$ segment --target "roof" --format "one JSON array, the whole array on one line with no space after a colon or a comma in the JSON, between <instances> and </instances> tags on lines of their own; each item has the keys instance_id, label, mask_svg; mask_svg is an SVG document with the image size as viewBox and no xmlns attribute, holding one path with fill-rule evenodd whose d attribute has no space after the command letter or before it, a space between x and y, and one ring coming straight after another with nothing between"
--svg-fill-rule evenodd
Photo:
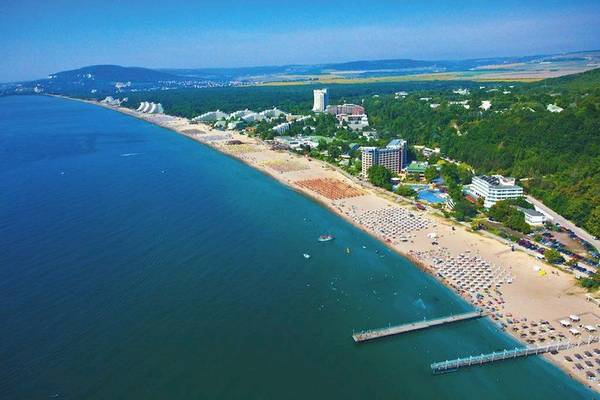
<instances>
[{"instance_id":1,"label":"roof","mask_svg":"<svg viewBox=\"0 0 600 400\"><path fill-rule=\"evenodd\" d=\"M515 180L514 178L505 177L498 175L489 176L485 175L479 175L481 176L476 176L472 179L480 179L486 182L488 185L497 187L508 188L516 188L523 189L519 186L514 184Z\"/></svg>"},{"instance_id":2,"label":"roof","mask_svg":"<svg viewBox=\"0 0 600 400\"><path fill-rule=\"evenodd\" d=\"M429 166L428 162L419 162L413 161L406 167L406 171L410 173L423 173Z\"/></svg>"},{"instance_id":3,"label":"roof","mask_svg":"<svg viewBox=\"0 0 600 400\"><path fill-rule=\"evenodd\" d=\"M466 195L464 196L466 200L474 204L477 204L477 200L472 196L470 195Z\"/></svg>"},{"instance_id":4,"label":"roof","mask_svg":"<svg viewBox=\"0 0 600 400\"><path fill-rule=\"evenodd\" d=\"M317 135L314 135L310 136L306 136L303 138L317 142L321 141L322 140L328 143L332 142L334 139L330 137L321 136Z\"/></svg>"},{"instance_id":5,"label":"roof","mask_svg":"<svg viewBox=\"0 0 600 400\"><path fill-rule=\"evenodd\" d=\"M402 139L393 139L388 143L387 147L400 146L405 146L406 144L406 140Z\"/></svg>"},{"instance_id":6,"label":"roof","mask_svg":"<svg viewBox=\"0 0 600 400\"><path fill-rule=\"evenodd\" d=\"M492 185L500 185L500 181L498 177L482 175L477 177L483 180Z\"/></svg>"},{"instance_id":7,"label":"roof","mask_svg":"<svg viewBox=\"0 0 600 400\"><path fill-rule=\"evenodd\" d=\"M369 146L363 146L359 148L362 150L360 151L366 152L370 152L374 151L378 149L377 147Z\"/></svg>"},{"instance_id":8,"label":"roof","mask_svg":"<svg viewBox=\"0 0 600 400\"><path fill-rule=\"evenodd\" d=\"M531 217L543 217L546 216L542 213L534 209L528 209L523 207L517 206L516 207L517 209L527 215Z\"/></svg>"}]
</instances>

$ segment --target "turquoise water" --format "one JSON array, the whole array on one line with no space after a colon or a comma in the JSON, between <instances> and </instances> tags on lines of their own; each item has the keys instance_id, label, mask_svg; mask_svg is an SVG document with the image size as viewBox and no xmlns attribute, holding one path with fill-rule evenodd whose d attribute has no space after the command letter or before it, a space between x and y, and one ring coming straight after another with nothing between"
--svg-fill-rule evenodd
<instances>
[{"instance_id":1,"label":"turquoise water","mask_svg":"<svg viewBox=\"0 0 600 400\"><path fill-rule=\"evenodd\" d=\"M472 321L360 345L353 344L351 331L464 311L470 306L396 254L315 203L241 163L169 131L114 112L78 102L44 97L0 97L0 317L0 398L13 399L283 399L330 398L427 399L455 398L518 399L562 399L593 398L593 394L541 359L524 359L432 377L429 366L434 361L504 348L515 343L485 320ZM334 233L336 240L322 244L316 240L321 233Z\"/></svg>"},{"instance_id":2,"label":"turquoise water","mask_svg":"<svg viewBox=\"0 0 600 400\"><path fill-rule=\"evenodd\" d=\"M432 203L445 203L446 199L440 196L440 191L436 189L429 189L429 184L410 184L409 186L413 189L418 192L417 197L420 200L426 201Z\"/></svg>"},{"instance_id":3,"label":"turquoise water","mask_svg":"<svg viewBox=\"0 0 600 400\"><path fill-rule=\"evenodd\" d=\"M440 194L439 190L437 190L425 189L418 192L418 199L426 201L432 203L445 203L446 201L444 198L440 196Z\"/></svg>"}]
</instances>

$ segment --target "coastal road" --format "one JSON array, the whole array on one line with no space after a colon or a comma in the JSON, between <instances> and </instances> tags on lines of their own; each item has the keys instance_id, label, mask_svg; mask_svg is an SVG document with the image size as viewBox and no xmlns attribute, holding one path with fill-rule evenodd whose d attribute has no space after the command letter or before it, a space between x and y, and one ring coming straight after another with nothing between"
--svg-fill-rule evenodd
<instances>
[{"instance_id":1,"label":"coastal road","mask_svg":"<svg viewBox=\"0 0 600 400\"><path fill-rule=\"evenodd\" d=\"M538 200L529 195L526 196L528 201L541 210L549 215L553 218L553 222L558 223L563 226L573 231L576 235L592 244L596 249L600 250L600 240L595 239L593 236L581 228L577 226L572 222L563 217L548 207Z\"/></svg>"}]
</instances>

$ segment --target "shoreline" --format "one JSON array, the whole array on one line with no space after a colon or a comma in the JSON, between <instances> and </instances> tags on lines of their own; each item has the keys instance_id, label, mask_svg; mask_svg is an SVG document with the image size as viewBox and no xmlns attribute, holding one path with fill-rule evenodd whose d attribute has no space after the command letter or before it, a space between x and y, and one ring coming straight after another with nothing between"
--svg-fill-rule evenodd
<instances>
[{"instance_id":1,"label":"shoreline","mask_svg":"<svg viewBox=\"0 0 600 400\"><path fill-rule=\"evenodd\" d=\"M595 314L597 307L584 299L583 291L573 285L572 276L563 272L551 271L551 275L540 275L540 269L548 267L521 251L510 252L506 245L494 239L468 231L463 225L457 225L434 214L428 206L428 211L418 211L411 203L401 204L390 199L395 197L350 178L325 162L314 160L286 151L272 150L262 141L231 131L219 131L203 124L191 124L187 119L159 114L142 114L126 108L109 106L98 102L61 96L54 96L103 107L153 124L169 130L212 148L223 154L238 160L325 207L401 256L445 286L473 307L481 307L480 301L493 310L491 320L497 328L523 345L528 345L521 332L501 327L506 320L516 320L518 314L521 327L539 319L549 321L553 324L573 313L579 315L591 314L600 320ZM483 261L492 265L509 264L510 272L505 267L501 286L494 282L494 292L489 286L491 294L485 293L483 301L464 290L441 272L439 265L445 266L446 260L460 260L467 259L467 268ZM379 212L386 215L398 212L404 220L425 221L426 228L412 230L408 229L404 240L396 240L375 223L370 227L359 221ZM329 180L336 180L362 193L356 196L329 198L317 189L304 186L304 182L315 181L319 185ZM590 384L582 373L573 373L572 365L563 360L563 356L572 352L567 351L554 355L544 355L545 359L582 384L596 391L600 391L598 384ZM274 169L280 165L293 165L292 169L286 171ZM239 145L228 144L231 140L243 142ZM506 283L509 273L512 281L514 275L514 283ZM432 245L432 232L438 244ZM534 287L541 282L541 287Z\"/></svg>"}]
</instances>

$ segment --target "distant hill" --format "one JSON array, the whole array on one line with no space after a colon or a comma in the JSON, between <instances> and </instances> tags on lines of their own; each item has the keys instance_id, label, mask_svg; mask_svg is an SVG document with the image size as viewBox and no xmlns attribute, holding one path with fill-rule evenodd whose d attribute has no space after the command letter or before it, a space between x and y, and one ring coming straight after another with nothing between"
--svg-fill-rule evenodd
<instances>
[{"instance_id":1,"label":"distant hill","mask_svg":"<svg viewBox=\"0 0 600 400\"><path fill-rule=\"evenodd\" d=\"M369 71L380 70L403 71L401 70L411 71L417 69L431 69L447 71L463 71L488 65L504 65L518 63L526 63L548 56L526 56L524 57L502 57L473 59L455 60L424 60L402 59L373 60L353 61L349 62L323 65L323 70L344 71L356 70Z\"/></svg>"},{"instance_id":2,"label":"distant hill","mask_svg":"<svg viewBox=\"0 0 600 400\"><path fill-rule=\"evenodd\" d=\"M221 81L228 81L245 80L252 78L266 76L292 74L298 74L300 75L320 73L321 69L319 65L284 65L282 66L269 66L247 67L223 68L198 68L158 69L161 71L179 76L190 78L210 80Z\"/></svg>"},{"instance_id":3,"label":"distant hill","mask_svg":"<svg viewBox=\"0 0 600 400\"><path fill-rule=\"evenodd\" d=\"M219 68L160 69L162 71L176 75L204 79L217 79L250 83L276 81L313 81L317 75L334 75L347 78L365 78L383 76L398 76L433 73L470 73L470 77L482 72L507 73L518 72L522 75L532 77L531 73L537 71L546 71L551 76L556 76L555 71L563 71L568 74L592 68L590 65L600 65L600 51L587 51L561 54L506 57L498 57L458 60L424 60L402 59L360 60L338 63L303 65L290 65L255 67ZM544 77L544 73L540 73L539 77Z\"/></svg>"},{"instance_id":4,"label":"distant hill","mask_svg":"<svg viewBox=\"0 0 600 400\"><path fill-rule=\"evenodd\" d=\"M224 68L155 69L111 65L95 65L51 74L48 78L27 82L0 84L0 95L7 94L47 93L96 98L107 96L123 96L127 93L161 90L249 85L274 82L324 85L332 82L352 84L361 79L366 83L388 78L409 76L416 82L421 75L442 76L441 80L454 80L517 81L523 77L530 80L542 79L546 77L573 74L600 66L600 51L586 51L561 54L455 60L420 60L404 59L360 60L340 63ZM598 81L597 75L583 75L583 78L548 80L545 84L569 85L590 84L590 79Z\"/></svg>"},{"instance_id":5,"label":"distant hill","mask_svg":"<svg viewBox=\"0 0 600 400\"><path fill-rule=\"evenodd\" d=\"M168 89L180 86L187 78L162 71L138 67L126 67L115 65L94 65L77 69L59 72L49 75L48 78L6 86L3 90L0 86L0 94L21 93L44 93L59 94L83 97L101 97L129 92Z\"/></svg>"},{"instance_id":6,"label":"distant hill","mask_svg":"<svg viewBox=\"0 0 600 400\"><path fill-rule=\"evenodd\" d=\"M50 80L66 82L70 82L92 80L99 82L152 82L174 80L182 79L175 75L168 73L140 67L126 67L115 65L95 65L73 70L59 72L49 76Z\"/></svg>"},{"instance_id":7,"label":"distant hill","mask_svg":"<svg viewBox=\"0 0 600 400\"><path fill-rule=\"evenodd\" d=\"M350 70L365 70L365 71L386 69L390 70L407 69L431 67L439 63L435 61L427 61L407 59L391 59L387 60L374 60L354 61L342 63L330 64L323 65L323 70L349 71Z\"/></svg>"}]
</instances>

